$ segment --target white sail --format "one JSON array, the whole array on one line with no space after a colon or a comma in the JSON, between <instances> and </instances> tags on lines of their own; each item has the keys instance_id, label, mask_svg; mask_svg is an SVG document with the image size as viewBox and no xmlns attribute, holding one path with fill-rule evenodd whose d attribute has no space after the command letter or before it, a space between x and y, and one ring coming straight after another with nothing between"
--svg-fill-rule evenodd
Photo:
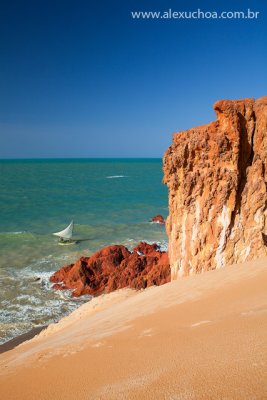
<instances>
[{"instance_id":1,"label":"white sail","mask_svg":"<svg viewBox=\"0 0 267 400\"><path fill-rule=\"evenodd\" d=\"M66 228L63 230L59 232L53 233L53 235L60 237L64 239L71 239L73 231L73 221L71 221L70 225Z\"/></svg>"}]
</instances>

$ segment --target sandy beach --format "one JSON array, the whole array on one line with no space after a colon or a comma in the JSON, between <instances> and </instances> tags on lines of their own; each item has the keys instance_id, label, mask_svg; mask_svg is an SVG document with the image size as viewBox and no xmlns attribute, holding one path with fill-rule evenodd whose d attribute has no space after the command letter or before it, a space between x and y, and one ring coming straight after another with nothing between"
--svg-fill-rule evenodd
<instances>
[{"instance_id":1,"label":"sandy beach","mask_svg":"<svg viewBox=\"0 0 267 400\"><path fill-rule=\"evenodd\" d=\"M185 278L159 287L154 287L138 292L125 289L95 298L56 324L50 326L33 339L0 356L0 394L2 399L43 399L155 399L267 399L267 350L266 341L267 319L267 259L262 259Z\"/></svg>"}]
</instances>

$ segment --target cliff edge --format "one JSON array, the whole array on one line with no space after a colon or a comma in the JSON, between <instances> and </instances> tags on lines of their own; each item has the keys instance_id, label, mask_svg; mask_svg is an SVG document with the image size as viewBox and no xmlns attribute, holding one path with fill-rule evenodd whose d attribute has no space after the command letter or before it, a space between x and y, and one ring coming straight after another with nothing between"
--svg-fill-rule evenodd
<instances>
[{"instance_id":1,"label":"cliff edge","mask_svg":"<svg viewBox=\"0 0 267 400\"><path fill-rule=\"evenodd\" d=\"M172 279L193 273L220 268L228 264L240 263L267 255L267 154L267 96L257 100L247 99L234 101L222 100L214 104L217 120L209 124L173 134L173 143L164 154L164 182L169 187L169 214L166 225L169 241L169 256L172 272Z\"/></svg>"}]
</instances>

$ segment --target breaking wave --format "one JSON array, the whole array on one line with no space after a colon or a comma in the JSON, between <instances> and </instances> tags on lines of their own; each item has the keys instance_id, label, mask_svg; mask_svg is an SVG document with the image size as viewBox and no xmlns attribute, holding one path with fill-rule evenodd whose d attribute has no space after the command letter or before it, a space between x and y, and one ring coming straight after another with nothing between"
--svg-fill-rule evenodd
<instances>
[{"instance_id":1,"label":"breaking wave","mask_svg":"<svg viewBox=\"0 0 267 400\"><path fill-rule=\"evenodd\" d=\"M45 259L40 260L35 264L19 270L8 268L0 274L0 283L3 290L3 297L0 303L1 312L0 321L0 345L18 335L25 333L34 328L50 324L58 321L63 317L68 315L82 304L90 300L93 296L82 296L78 298L71 297L71 290L57 291L51 289L52 285L49 279L54 271L42 270L35 270L41 265L49 267L48 263L49 257ZM14 292L18 294L14 298Z\"/></svg>"},{"instance_id":2,"label":"breaking wave","mask_svg":"<svg viewBox=\"0 0 267 400\"><path fill-rule=\"evenodd\" d=\"M110 176L106 176L107 179L112 179L121 178L125 178L128 176L124 175L114 175Z\"/></svg>"}]
</instances>

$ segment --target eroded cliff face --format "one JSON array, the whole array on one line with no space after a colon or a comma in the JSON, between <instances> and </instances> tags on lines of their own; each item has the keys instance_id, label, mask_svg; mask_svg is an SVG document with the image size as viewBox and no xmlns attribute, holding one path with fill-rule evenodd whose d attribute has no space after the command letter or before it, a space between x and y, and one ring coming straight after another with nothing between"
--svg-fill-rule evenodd
<instances>
[{"instance_id":1,"label":"eroded cliff face","mask_svg":"<svg viewBox=\"0 0 267 400\"><path fill-rule=\"evenodd\" d=\"M209 124L173 134L173 143L166 152L164 158L164 180L169 190L169 214L166 225L169 238L169 257L172 270L172 279L185 275L223 267L228 264L237 263L267 255L267 197L266 192L267 176L267 96L257 100L247 99L236 101L221 100L214 104L217 120Z\"/></svg>"}]
</instances>

